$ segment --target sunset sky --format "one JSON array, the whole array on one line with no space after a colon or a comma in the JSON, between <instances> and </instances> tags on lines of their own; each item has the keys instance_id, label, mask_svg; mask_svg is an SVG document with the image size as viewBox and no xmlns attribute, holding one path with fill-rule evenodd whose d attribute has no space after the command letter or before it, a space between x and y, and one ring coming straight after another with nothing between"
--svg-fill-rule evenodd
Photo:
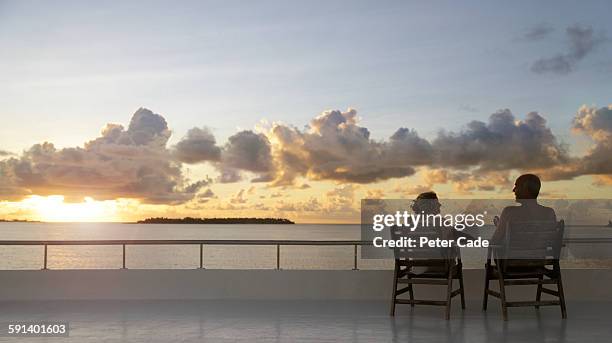
<instances>
[{"instance_id":1,"label":"sunset sky","mask_svg":"<svg viewBox=\"0 0 612 343\"><path fill-rule=\"evenodd\" d=\"M302 223L357 222L360 198L411 198L425 190L436 190L442 198L511 198L514 178L522 172L535 172L543 178L542 198L610 198L612 187L612 4L608 1L518 1L503 3L486 1L446 2L373 1L141 2L111 2L61 1L0 1L0 218L54 221L130 221L152 216L230 217L235 216L286 217Z\"/></svg>"}]
</instances>

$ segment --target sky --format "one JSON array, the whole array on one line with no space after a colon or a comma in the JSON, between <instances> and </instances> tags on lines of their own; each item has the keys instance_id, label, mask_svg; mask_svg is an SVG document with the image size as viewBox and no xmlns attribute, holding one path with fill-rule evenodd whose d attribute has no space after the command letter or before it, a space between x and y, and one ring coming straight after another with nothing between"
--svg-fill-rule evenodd
<instances>
[{"instance_id":1,"label":"sky","mask_svg":"<svg viewBox=\"0 0 612 343\"><path fill-rule=\"evenodd\" d=\"M544 180L543 197L609 198L612 170L612 118L611 101L612 51L609 1L517 1L501 4L488 1L444 2L392 1L224 2L112 1L0 1L0 218L26 218L40 220L130 221L149 216L282 216L301 222L358 222L359 199L367 197L410 198L429 188L448 198L489 198L510 197L514 177L525 171L537 172Z\"/></svg>"}]
</instances>

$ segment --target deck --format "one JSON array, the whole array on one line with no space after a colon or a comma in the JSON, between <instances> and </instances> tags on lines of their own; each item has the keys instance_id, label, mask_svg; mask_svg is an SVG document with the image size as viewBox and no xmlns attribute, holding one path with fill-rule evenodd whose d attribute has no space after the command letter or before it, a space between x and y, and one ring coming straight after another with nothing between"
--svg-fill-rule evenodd
<instances>
[{"instance_id":1,"label":"deck","mask_svg":"<svg viewBox=\"0 0 612 343\"><path fill-rule=\"evenodd\" d=\"M76 342L348 342L464 342L468 343L491 342L609 342L612 334L608 311L612 302L569 302L569 319L561 321L558 308L543 308L538 311L531 308L513 309L510 314L510 321L505 323L501 319L498 304L492 303L487 313L480 312L480 303L471 301L464 313L458 306L454 307L451 321L444 321L441 308L401 306L394 318L387 315L388 304L384 301L267 301L209 300L189 301L185 300L107 301L33 301L1 302L0 321L25 320L61 320L70 322L70 338L3 338L8 342L53 342L62 340Z\"/></svg>"}]
</instances>

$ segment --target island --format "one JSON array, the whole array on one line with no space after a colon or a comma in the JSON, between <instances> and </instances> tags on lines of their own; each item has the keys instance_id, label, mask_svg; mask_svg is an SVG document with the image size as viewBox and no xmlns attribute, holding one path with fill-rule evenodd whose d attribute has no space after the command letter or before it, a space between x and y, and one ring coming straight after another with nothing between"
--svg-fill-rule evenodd
<instances>
[{"instance_id":1,"label":"island","mask_svg":"<svg viewBox=\"0 0 612 343\"><path fill-rule=\"evenodd\" d=\"M152 218L137 221L136 224L296 224L292 221L284 218L250 218L246 217L232 218L194 218L190 217L180 218L175 218L156 217Z\"/></svg>"},{"instance_id":2,"label":"island","mask_svg":"<svg viewBox=\"0 0 612 343\"><path fill-rule=\"evenodd\" d=\"M0 219L0 222L20 223L40 223L40 221L35 221L23 219Z\"/></svg>"}]
</instances>

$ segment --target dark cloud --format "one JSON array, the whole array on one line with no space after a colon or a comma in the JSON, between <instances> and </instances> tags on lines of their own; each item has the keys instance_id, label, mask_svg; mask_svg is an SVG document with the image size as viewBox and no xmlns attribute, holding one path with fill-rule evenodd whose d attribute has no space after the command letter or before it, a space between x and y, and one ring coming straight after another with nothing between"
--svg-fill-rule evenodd
<instances>
[{"instance_id":1,"label":"dark cloud","mask_svg":"<svg viewBox=\"0 0 612 343\"><path fill-rule=\"evenodd\" d=\"M233 204L243 204L247 202L249 200L245 197L247 193L245 190L246 189L241 189L230 199L230 203Z\"/></svg>"},{"instance_id":2,"label":"dark cloud","mask_svg":"<svg viewBox=\"0 0 612 343\"><path fill-rule=\"evenodd\" d=\"M535 61L531 67L532 71L539 74L549 73L562 74L562 75L570 73L573 69L574 62L569 56L560 54L555 56L548 58L539 59Z\"/></svg>"},{"instance_id":3,"label":"dark cloud","mask_svg":"<svg viewBox=\"0 0 612 343\"><path fill-rule=\"evenodd\" d=\"M566 34L568 41L568 49L565 53L561 53L549 58L542 58L534 62L531 67L532 71L539 74L546 73L567 74L574 70L576 64L583 59L595 49L599 45L606 40L602 34L596 36L593 31L592 27L586 27L575 25L566 29Z\"/></svg>"},{"instance_id":4,"label":"dark cloud","mask_svg":"<svg viewBox=\"0 0 612 343\"><path fill-rule=\"evenodd\" d=\"M198 194L197 194L196 198L196 202L199 204L204 204L208 203L211 199L216 199L217 197L214 193L214 192L209 188L205 190L205 191Z\"/></svg>"},{"instance_id":5,"label":"dark cloud","mask_svg":"<svg viewBox=\"0 0 612 343\"><path fill-rule=\"evenodd\" d=\"M270 143L267 137L263 134L259 134L250 130L246 130L237 133L230 137L223 149L219 167L223 175L227 176L220 178L221 182L237 181L241 179L240 171L246 171L254 173L258 175L252 182L264 182L272 180L274 168Z\"/></svg>"},{"instance_id":6,"label":"dark cloud","mask_svg":"<svg viewBox=\"0 0 612 343\"><path fill-rule=\"evenodd\" d=\"M481 171L545 168L568 162L567 150L558 141L550 129L546 125L545 119L535 112L528 113L525 120L521 121L517 120L509 110L505 109L491 115L488 122L473 121L468 124L465 130L456 133L441 132L431 145L436 156L435 165L460 169L477 168Z\"/></svg>"},{"instance_id":7,"label":"dark cloud","mask_svg":"<svg viewBox=\"0 0 612 343\"><path fill-rule=\"evenodd\" d=\"M236 169L232 169L226 168L220 170L220 173L216 180L217 182L222 183L232 183L237 182L242 180L242 177L240 171Z\"/></svg>"},{"instance_id":8,"label":"dark cloud","mask_svg":"<svg viewBox=\"0 0 612 343\"><path fill-rule=\"evenodd\" d=\"M147 203L180 203L190 200L202 185L202 181L190 184L182 174L180 165L174 162L165 146L171 133L163 117L148 110L141 108L133 115L127 131L121 125L109 124L103 129L100 137L86 143L81 147L58 149L51 143L36 144L26 151L19 157L0 161L0 196L4 199L19 199L29 194L46 195L61 194L70 199L80 200L84 195L98 199L135 198Z\"/></svg>"},{"instance_id":9,"label":"dark cloud","mask_svg":"<svg viewBox=\"0 0 612 343\"><path fill-rule=\"evenodd\" d=\"M279 124L272 127L270 134L276 166L274 185L293 185L296 178L303 177L313 180L332 180L355 183L369 183L412 175L417 167L443 167L452 170L461 170L465 173L486 173L511 170L531 170L551 167L567 163L570 159L564 145L560 143L547 125L545 119L536 112L527 113L525 120L517 120L509 110L501 110L491 115L488 122L472 121L463 130L456 132L440 132L431 142L419 136L416 131L401 127L386 141L371 140L369 129L359 126L355 110L350 109L346 112L328 111L315 118L305 131ZM492 188L478 185L487 183L482 180L470 180L469 184L477 187Z\"/></svg>"},{"instance_id":10,"label":"dark cloud","mask_svg":"<svg viewBox=\"0 0 612 343\"><path fill-rule=\"evenodd\" d=\"M193 183L189 185L189 186L185 188L185 192L190 193L195 193L202 188L208 186L212 183L212 179L208 178Z\"/></svg>"},{"instance_id":11,"label":"dark cloud","mask_svg":"<svg viewBox=\"0 0 612 343\"><path fill-rule=\"evenodd\" d=\"M550 24L546 23L540 23L530 28L523 34L522 38L526 40L534 41L536 40L540 40L550 35L554 30L554 29Z\"/></svg>"},{"instance_id":12,"label":"dark cloud","mask_svg":"<svg viewBox=\"0 0 612 343\"><path fill-rule=\"evenodd\" d=\"M292 184L297 176L304 176L313 180L333 180L360 183L368 183L387 179L412 175L415 171L412 165L424 164L430 159L428 142L417 135L415 131L401 128L386 142L378 142L370 138L370 132L365 128L358 125L357 112L352 108L345 112L337 111L326 111L311 121L310 126L303 131L298 129L278 124L273 127L270 133L274 142L274 153L277 164L276 178L273 184L280 185Z\"/></svg>"},{"instance_id":13,"label":"dark cloud","mask_svg":"<svg viewBox=\"0 0 612 343\"><path fill-rule=\"evenodd\" d=\"M189 130L184 138L179 141L174 148L174 156L180 161L186 163L195 163L207 161L219 161L221 156L221 148L216 145L216 141L214 135L206 128L197 128L197 127Z\"/></svg>"},{"instance_id":14,"label":"dark cloud","mask_svg":"<svg viewBox=\"0 0 612 343\"><path fill-rule=\"evenodd\" d=\"M207 190L199 194L198 193L198 198L202 199L203 198L214 198L215 196L214 192L210 189L207 189Z\"/></svg>"}]
</instances>

